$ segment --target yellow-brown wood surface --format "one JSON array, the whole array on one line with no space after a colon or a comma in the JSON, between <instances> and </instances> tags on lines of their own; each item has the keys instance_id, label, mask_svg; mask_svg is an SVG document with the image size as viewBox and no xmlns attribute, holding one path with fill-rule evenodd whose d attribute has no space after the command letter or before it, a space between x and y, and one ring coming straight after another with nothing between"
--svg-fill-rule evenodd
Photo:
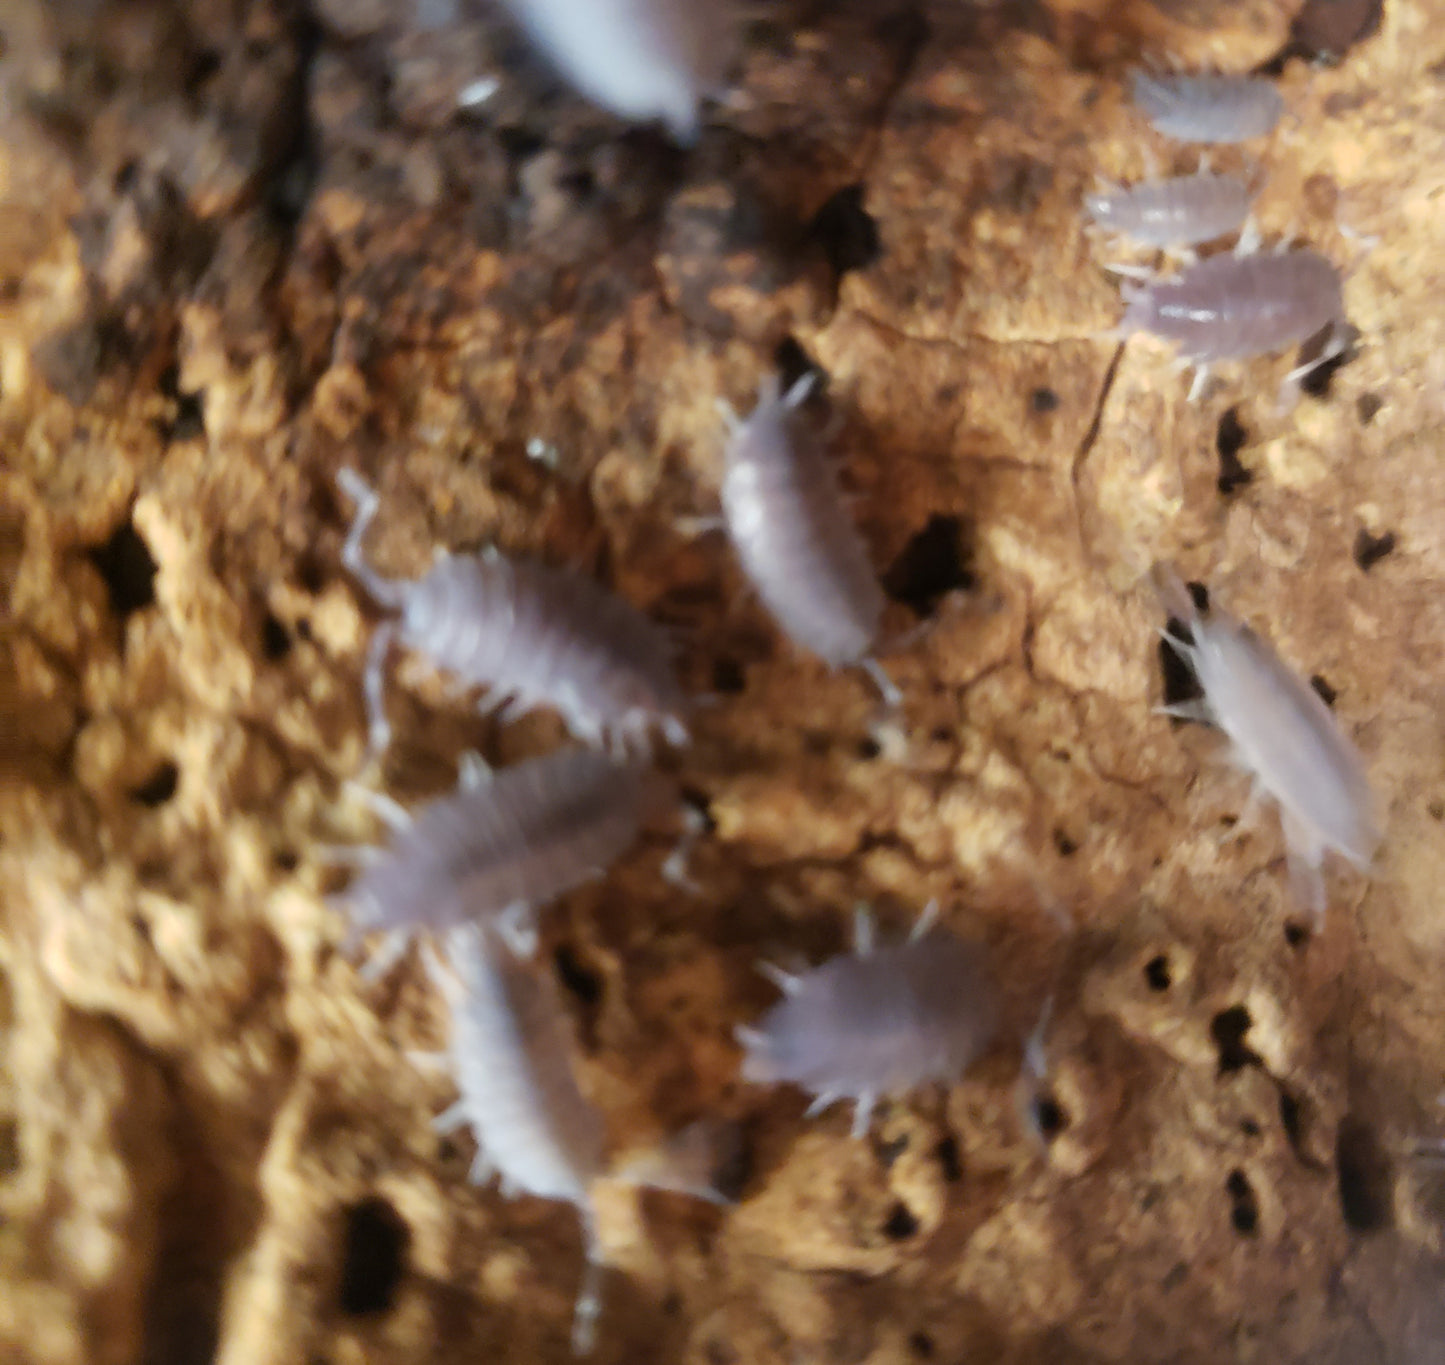
<instances>
[{"instance_id":1,"label":"yellow-brown wood surface","mask_svg":"<svg viewBox=\"0 0 1445 1365\"><path fill-rule=\"evenodd\" d=\"M1282 62L1286 117L1271 139L1214 158L1257 177L1265 241L1294 234L1342 265L1355 355L1288 412L1275 403L1291 355L1222 367L1195 405L1163 346L1107 338L1121 307L1106 260L1143 259L1087 232L1080 201L1091 185L1199 163L1148 131L1126 96L1137 64L1251 70L1287 48L1297 5L1189 0L848 1L750 6L731 89L691 150L618 122L560 88L491 12L385 0L4 0L0 42L0 1358L22 1365L329 1365L565 1361L582 1246L571 1209L468 1184L471 1140L432 1132L453 1091L406 1054L444 1044L444 1010L416 958L371 984L341 955L334 846L378 840L381 826L346 783L365 773L361 668L375 612L338 562L350 510L334 475L354 466L384 499L367 553L386 574L420 576L435 551L498 546L581 567L678 632L685 686L704 695L690 747L662 759L711 820L691 857L692 895L660 876L676 832L659 826L610 874L545 913L544 950L570 990L580 1075L621 1155L707 1115L739 1122L749 1157L734 1207L609 1188L598 1201L609 1261L595 1360L708 1364L1445 1361L1445 1182L1411 1147L1445 1134L1445 912L1445 26L1438 3L1398 0L1336 66ZM743 1086L732 1032L772 1001L757 959L816 961L845 947L855 901L897 933L934 897L946 925L989 941L1005 1002L1002 1041L957 1087L885 1105L863 1141L840 1110L806 1121L800 1095ZM1381 798L1387 836L1371 877L1332 865L1324 931L1300 934L1275 819L1228 839L1245 792L1209 731L1161 718L1160 611L1144 574L1171 558L1330 689ZM778 637L721 539L694 526L717 510L722 398L745 412L763 376L813 363L825 374L840 467L890 599L886 664L905 700L887 722L861 673L829 672ZM501 728L411 658L388 688L396 739L377 782L406 805L451 789L464 750L506 763L561 741L546 715ZM1051 990L1052 1140L1033 1139L1014 1102L1020 1047ZM1316 48L1360 6L1316 0L1294 38Z\"/></svg>"}]
</instances>

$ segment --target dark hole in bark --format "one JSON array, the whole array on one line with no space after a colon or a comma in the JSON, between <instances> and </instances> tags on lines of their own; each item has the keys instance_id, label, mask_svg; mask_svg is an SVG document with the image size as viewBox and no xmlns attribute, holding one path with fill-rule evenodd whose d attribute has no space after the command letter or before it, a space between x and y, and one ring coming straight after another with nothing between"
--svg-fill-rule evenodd
<instances>
[{"instance_id":1,"label":"dark hole in bark","mask_svg":"<svg viewBox=\"0 0 1445 1365\"><path fill-rule=\"evenodd\" d=\"M918 1231L919 1223L914 1214L900 1201L894 1205L883 1227L884 1235L893 1240L904 1240L912 1236Z\"/></svg>"},{"instance_id":2,"label":"dark hole in bark","mask_svg":"<svg viewBox=\"0 0 1445 1365\"><path fill-rule=\"evenodd\" d=\"M934 514L922 528L912 536L883 578L883 587L893 600L906 604L920 620L931 615L943 597L954 590L971 588L975 580L969 568L970 555L963 521L955 516Z\"/></svg>"},{"instance_id":3,"label":"dark hole in bark","mask_svg":"<svg viewBox=\"0 0 1445 1365\"><path fill-rule=\"evenodd\" d=\"M1226 497L1253 480L1253 473L1243 466L1238 458L1239 452L1247 442L1249 435L1239 420L1237 408L1229 408L1220 419L1216 436L1216 448L1219 460L1218 491Z\"/></svg>"},{"instance_id":4,"label":"dark hole in bark","mask_svg":"<svg viewBox=\"0 0 1445 1365\"><path fill-rule=\"evenodd\" d=\"M952 1136L946 1136L939 1143L936 1149L936 1155L946 1180L955 1183L963 1178L964 1170L957 1142Z\"/></svg>"},{"instance_id":5,"label":"dark hole in bark","mask_svg":"<svg viewBox=\"0 0 1445 1365\"><path fill-rule=\"evenodd\" d=\"M341 1310L352 1317L390 1311L403 1273L410 1240L410 1231L390 1203L379 1197L371 1197L346 1209L343 1260L339 1292Z\"/></svg>"},{"instance_id":6,"label":"dark hole in bark","mask_svg":"<svg viewBox=\"0 0 1445 1365\"><path fill-rule=\"evenodd\" d=\"M1261 1063L1261 1059L1246 1043L1247 1034L1252 1026L1252 1017L1244 1005L1235 1005L1217 1014L1211 1022L1210 1030L1217 1049L1219 1075L1225 1075Z\"/></svg>"},{"instance_id":7,"label":"dark hole in bark","mask_svg":"<svg viewBox=\"0 0 1445 1365\"><path fill-rule=\"evenodd\" d=\"M603 983L598 975L586 968L571 948L564 943L554 951L554 962L559 979L565 988L583 1005L589 1009L593 1008L600 1002L603 991Z\"/></svg>"},{"instance_id":8,"label":"dark hole in bark","mask_svg":"<svg viewBox=\"0 0 1445 1365\"><path fill-rule=\"evenodd\" d=\"M833 271L839 276L851 271L864 269L876 261L881 253L881 241L875 220L864 207L864 187L853 183L838 190L822 205L814 217L809 230L810 234L820 245Z\"/></svg>"},{"instance_id":9,"label":"dark hole in bark","mask_svg":"<svg viewBox=\"0 0 1445 1365\"><path fill-rule=\"evenodd\" d=\"M90 557L106 583L113 612L123 620L132 613L154 604L154 578L158 568L144 541L128 520L121 524L106 542L90 551Z\"/></svg>"},{"instance_id":10,"label":"dark hole in bark","mask_svg":"<svg viewBox=\"0 0 1445 1365\"><path fill-rule=\"evenodd\" d=\"M774 353L774 363L779 372L780 389L785 393L807 375L814 374L813 393L821 393L827 388L827 375L793 336L787 336L777 346Z\"/></svg>"},{"instance_id":11,"label":"dark hole in bark","mask_svg":"<svg viewBox=\"0 0 1445 1365\"><path fill-rule=\"evenodd\" d=\"M263 618L261 629L261 641L263 654L268 660L275 662L285 658L292 646L290 635L283 624L275 617L269 614Z\"/></svg>"},{"instance_id":12,"label":"dark hole in bark","mask_svg":"<svg viewBox=\"0 0 1445 1365\"><path fill-rule=\"evenodd\" d=\"M1390 1162L1371 1127L1357 1116L1349 1115L1341 1122L1336 1141L1336 1171L1342 1215L1348 1227L1362 1234L1377 1231L1388 1226L1391 1220L1392 1171Z\"/></svg>"},{"instance_id":13,"label":"dark hole in bark","mask_svg":"<svg viewBox=\"0 0 1445 1365\"><path fill-rule=\"evenodd\" d=\"M1068 1124L1068 1114L1052 1094L1045 1094L1036 1098L1033 1106L1035 1123L1041 1136L1047 1141L1051 1141L1065 1130Z\"/></svg>"},{"instance_id":14,"label":"dark hole in bark","mask_svg":"<svg viewBox=\"0 0 1445 1365\"><path fill-rule=\"evenodd\" d=\"M179 773L177 767L173 762L167 761L161 764L150 777L131 791L131 797L140 804L150 808L156 808L171 800L178 788Z\"/></svg>"}]
</instances>

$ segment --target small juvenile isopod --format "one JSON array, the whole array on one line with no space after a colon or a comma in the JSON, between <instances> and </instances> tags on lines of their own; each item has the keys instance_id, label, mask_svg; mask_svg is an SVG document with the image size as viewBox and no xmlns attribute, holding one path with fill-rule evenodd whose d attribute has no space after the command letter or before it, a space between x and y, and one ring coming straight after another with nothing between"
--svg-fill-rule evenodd
<instances>
[{"instance_id":1,"label":"small juvenile isopod","mask_svg":"<svg viewBox=\"0 0 1445 1365\"><path fill-rule=\"evenodd\" d=\"M1283 109L1283 99L1271 81L1258 77L1211 74L1194 75L1158 74L1139 71L1133 75L1133 99L1153 127L1163 135L1187 142L1224 144L1242 142L1268 134L1276 126Z\"/></svg>"},{"instance_id":2,"label":"small juvenile isopod","mask_svg":"<svg viewBox=\"0 0 1445 1365\"><path fill-rule=\"evenodd\" d=\"M731 53L727 0L503 0L507 7L544 55L585 96L622 117L639 121L661 119L678 142L689 145L697 138L699 100L716 93Z\"/></svg>"},{"instance_id":3,"label":"small juvenile isopod","mask_svg":"<svg viewBox=\"0 0 1445 1365\"><path fill-rule=\"evenodd\" d=\"M735 1033L744 1050L743 1078L760 1084L791 1083L814 1095L808 1114L816 1114L840 1099L855 1101L853 1135L865 1135L877 1098L905 1093L929 1081L952 1083L982 1054L995 1033L998 1010L982 947L933 929L931 907L904 943L874 949L871 918L861 908L857 916L855 950L799 975L767 969L785 995L755 1027L740 1027Z\"/></svg>"},{"instance_id":4,"label":"small juvenile isopod","mask_svg":"<svg viewBox=\"0 0 1445 1365\"><path fill-rule=\"evenodd\" d=\"M427 575L413 582L383 578L366 565L360 543L377 509L379 498L352 470L342 470L337 483L358 505L342 551L342 562L375 600L398 614L374 633L364 678L373 752L383 749L390 733L384 710L384 662L394 640L421 653L469 687L486 686L488 708L506 705L504 715L515 716L540 705L556 709L576 736L587 742L629 749L644 745L654 727L675 744L686 743L686 701L673 673L670 644L663 630L629 604L581 575L529 561L513 561L492 551L478 556L441 556Z\"/></svg>"},{"instance_id":5,"label":"small juvenile isopod","mask_svg":"<svg viewBox=\"0 0 1445 1365\"><path fill-rule=\"evenodd\" d=\"M888 701L896 701L897 691L869 656L877 642L886 600L862 539L849 517L834 473L797 411L812 386L812 375L805 376L783 395L775 376L764 382L754 411L742 422L729 412L721 497L724 519L743 568L767 607L789 638L835 667L857 663L868 670Z\"/></svg>"},{"instance_id":6,"label":"small juvenile isopod","mask_svg":"<svg viewBox=\"0 0 1445 1365\"><path fill-rule=\"evenodd\" d=\"M1285 384L1291 384L1341 352L1348 343L1349 325L1345 317L1339 270L1327 258L1309 248L1282 252L1215 255L1191 265L1173 278L1125 288L1126 312L1116 331L1123 337L1144 331L1176 344L1182 359L1198 367L1192 393L1200 392L1210 362L1263 355L1310 339L1330 328L1325 351L1291 373Z\"/></svg>"},{"instance_id":7,"label":"small juvenile isopod","mask_svg":"<svg viewBox=\"0 0 1445 1365\"><path fill-rule=\"evenodd\" d=\"M1163 638L1193 670L1204 696L1163 708L1169 715L1215 725L1229 740L1231 761L1253 778L1247 816L1260 798L1270 798L1279 808L1292 893L1320 921L1327 905L1321 868L1326 851L1334 850L1360 869L1368 869L1381 838L1374 802L1360 755L1316 691L1284 663L1271 646L1245 624L1216 606L1201 614L1189 592L1171 569L1156 569L1155 582L1167 610L1190 629L1191 643L1167 631Z\"/></svg>"},{"instance_id":8,"label":"small juvenile isopod","mask_svg":"<svg viewBox=\"0 0 1445 1365\"><path fill-rule=\"evenodd\" d=\"M450 1017L449 1067L460 1098L433 1121L440 1133L469 1126L478 1145L470 1176L478 1184L498 1175L503 1195L523 1194L571 1203L581 1219L587 1265L574 1312L573 1345L579 1353L590 1349L600 1304L600 1276L605 1262L593 1206L597 1182L610 1179L726 1202L709 1180L716 1161L736 1134L732 1126L702 1121L685 1130L652 1156L615 1173L608 1170L606 1124L601 1112L580 1088L573 1066L571 1028L554 978L538 964L522 961L479 926L469 925L451 930L445 938L446 963L428 953L428 969L447 1003Z\"/></svg>"},{"instance_id":9,"label":"small juvenile isopod","mask_svg":"<svg viewBox=\"0 0 1445 1365\"><path fill-rule=\"evenodd\" d=\"M383 931L391 937L373 961L372 974L391 961L415 931L441 931L465 922L503 924L520 936L528 931L531 912L603 871L631 845L654 804L660 805L664 779L636 764L618 764L596 751L576 746L492 772L465 767L459 791L434 801L414 816L396 806L391 816L394 832L390 846L362 862L352 885L338 898L349 910L353 940L368 932Z\"/></svg>"},{"instance_id":10,"label":"small juvenile isopod","mask_svg":"<svg viewBox=\"0 0 1445 1365\"><path fill-rule=\"evenodd\" d=\"M1239 230L1247 219L1252 195L1249 185L1233 175L1202 170L1192 175L1140 183L1126 188L1112 188L1085 196L1085 207L1097 225L1123 234L1141 245L1161 248L1198 245Z\"/></svg>"}]
</instances>

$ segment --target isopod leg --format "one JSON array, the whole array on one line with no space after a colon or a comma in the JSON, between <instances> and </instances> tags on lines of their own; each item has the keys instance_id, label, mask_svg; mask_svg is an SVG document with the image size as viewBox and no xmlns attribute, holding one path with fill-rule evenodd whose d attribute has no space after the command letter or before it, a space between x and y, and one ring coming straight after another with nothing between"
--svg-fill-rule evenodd
<instances>
[{"instance_id":1,"label":"isopod leg","mask_svg":"<svg viewBox=\"0 0 1445 1365\"><path fill-rule=\"evenodd\" d=\"M343 469L337 473L337 484L357 506L341 551L341 562L376 602L395 610L403 605L409 585L380 576L367 564L362 552L361 543L379 507L379 497L353 469Z\"/></svg>"},{"instance_id":2,"label":"isopod leg","mask_svg":"<svg viewBox=\"0 0 1445 1365\"><path fill-rule=\"evenodd\" d=\"M1293 368L1282 380L1277 400L1278 411L1286 413L1292 410L1304 381L1315 371L1336 359L1345 352L1349 345L1350 333L1348 325L1336 322L1330 324L1329 334L1319 355Z\"/></svg>"},{"instance_id":3,"label":"isopod leg","mask_svg":"<svg viewBox=\"0 0 1445 1365\"><path fill-rule=\"evenodd\" d=\"M867 658L860 661L860 666L876 687L885 706L891 710L896 710L900 707L903 697L902 692L875 659Z\"/></svg>"},{"instance_id":4,"label":"isopod leg","mask_svg":"<svg viewBox=\"0 0 1445 1365\"><path fill-rule=\"evenodd\" d=\"M405 931L398 929L388 931L359 968L358 973L363 982L372 983L381 979L397 964L406 953L410 942L409 936Z\"/></svg>"},{"instance_id":5,"label":"isopod leg","mask_svg":"<svg viewBox=\"0 0 1445 1365\"><path fill-rule=\"evenodd\" d=\"M854 908L854 954L860 958L872 955L875 939L875 925L871 909L865 902L858 902Z\"/></svg>"},{"instance_id":6,"label":"isopod leg","mask_svg":"<svg viewBox=\"0 0 1445 1365\"><path fill-rule=\"evenodd\" d=\"M412 822L410 814L406 808L385 793L377 791L357 782L348 781L345 785L347 793L363 803L395 832L407 829Z\"/></svg>"},{"instance_id":7,"label":"isopod leg","mask_svg":"<svg viewBox=\"0 0 1445 1365\"><path fill-rule=\"evenodd\" d=\"M815 1096L806 1109L804 1115L805 1119L814 1119L842 1097L838 1093L825 1091Z\"/></svg>"},{"instance_id":8,"label":"isopod leg","mask_svg":"<svg viewBox=\"0 0 1445 1365\"><path fill-rule=\"evenodd\" d=\"M683 831L673 849L664 861L660 870L663 879L670 885L694 895L701 894L702 889L689 873L689 863L693 849L709 828L708 817L704 811L686 804L683 815Z\"/></svg>"},{"instance_id":9,"label":"isopod leg","mask_svg":"<svg viewBox=\"0 0 1445 1365\"><path fill-rule=\"evenodd\" d=\"M496 931L508 949L519 959L530 959L536 952L539 939L539 933L536 915L532 906L525 902L516 902L503 909L496 918Z\"/></svg>"},{"instance_id":10,"label":"isopod leg","mask_svg":"<svg viewBox=\"0 0 1445 1365\"><path fill-rule=\"evenodd\" d=\"M363 677L363 691L368 719L368 763L380 758L390 742L391 728L385 713L385 669L386 659L395 637L395 626L385 622L375 630L368 652Z\"/></svg>"},{"instance_id":11,"label":"isopod leg","mask_svg":"<svg viewBox=\"0 0 1445 1365\"><path fill-rule=\"evenodd\" d=\"M432 1130L439 1135L447 1135L466 1125L468 1121L469 1111L465 1100L458 1100L431 1120Z\"/></svg>"},{"instance_id":12,"label":"isopod leg","mask_svg":"<svg viewBox=\"0 0 1445 1365\"><path fill-rule=\"evenodd\" d=\"M601 1294L602 1278L605 1268L595 1233L589 1228L587 1232L587 1244L586 1261L575 1305L571 1342L574 1355L589 1355L595 1344L596 1326L601 1310Z\"/></svg>"},{"instance_id":13,"label":"isopod leg","mask_svg":"<svg viewBox=\"0 0 1445 1365\"><path fill-rule=\"evenodd\" d=\"M479 754L474 751L468 751L460 757L458 775L458 783L461 790L466 791L477 790L491 780L493 770L490 764Z\"/></svg>"},{"instance_id":14,"label":"isopod leg","mask_svg":"<svg viewBox=\"0 0 1445 1365\"><path fill-rule=\"evenodd\" d=\"M801 978L770 962L760 961L757 965L757 971L778 987L783 994L790 996L797 993L801 984Z\"/></svg>"},{"instance_id":15,"label":"isopod leg","mask_svg":"<svg viewBox=\"0 0 1445 1365\"><path fill-rule=\"evenodd\" d=\"M1212 724L1212 715L1203 699L1199 698L1155 707L1153 713L1176 719L1208 724Z\"/></svg>"},{"instance_id":16,"label":"isopod leg","mask_svg":"<svg viewBox=\"0 0 1445 1365\"><path fill-rule=\"evenodd\" d=\"M866 1136L870 1125L876 1100L876 1096L871 1091L857 1096L851 1132L853 1138L860 1139Z\"/></svg>"},{"instance_id":17,"label":"isopod leg","mask_svg":"<svg viewBox=\"0 0 1445 1365\"><path fill-rule=\"evenodd\" d=\"M930 900L925 906L909 935L908 942L916 942L927 934L937 922L938 916L938 902L936 898Z\"/></svg>"}]
</instances>

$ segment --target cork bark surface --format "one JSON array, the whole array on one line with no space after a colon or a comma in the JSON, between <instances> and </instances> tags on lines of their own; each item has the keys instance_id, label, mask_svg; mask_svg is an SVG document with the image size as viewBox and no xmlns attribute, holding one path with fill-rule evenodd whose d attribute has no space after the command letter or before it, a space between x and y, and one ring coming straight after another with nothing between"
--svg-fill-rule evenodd
<instances>
[{"instance_id":1,"label":"cork bark surface","mask_svg":"<svg viewBox=\"0 0 1445 1365\"><path fill-rule=\"evenodd\" d=\"M610 1187L598 1200L609 1261L595 1360L731 1365L990 1361L1006 1364L1445 1361L1445 1171L1410 1150L1445 1133L1445 915L1445 309L1445 30L1436 4L1185 0L785 1L751 7L727 99L687 151L568 94L496 16L419 0L6 0L0 26L0 1356L19 1365L321 1365L564 1361L583 1251L572 1209L468 1184L471 1140L432 1131L452 1087L407 1057L445 1042L445 1013L417 958L370 984L341 953L334 849L382 835L354 787L366 750L360 671L376 614L337 558L351 512L334 475L356 467L384 499L367 553L386 574L420 576L436 551L498 546L583 568L677 631L686 688L701 696L691 747L660 759L708 819L684 893L659 875L677 832L663 823L608 875L547 911L543 946L575 1016L578 1071L621 1156L705 1116L737 1121L746 1155L731 1208ZM1107 260L1144 260L1086 231L1080 200L1098 175L1128 182L1199 158L1152 135L1128 104L1128 71L1166 63L1239 71L1273 63L1288 112L1271 139L1214 158L1257 177L1263 234L1304 239L1342 266L1354 352L1288 412L1275 399L1291 355L1223 367L1195 405L1165 346L1108 339L1122 305ZM863 1141L840 1110L805 1121L803 1096L742 1085L733 1033L775 998L756 960L817 961L844 948L857 901L897 934L935 897L946 925L990 944L1003 1000L1001 1041L957 1086L885 1105ZM1230 838L1245 793L1210 731L1161 718L1160 611L1143 575L1171 558L1326 686L1380 793L1387 835L1372 876L1331 866L1328 922L1310 935L1288 900L1276 821ZM781 639L715 534L722 399L745 411L765 375L823 375L820 411L890 602L883 661L905 696L892 720L858 672L831 672ZM388 694L397 737L376 783L409 806L451 789L465 750L504 764L561 742L554 718L489 722L416 659L400 658ZM1052 992L1043 1139L1018 1105L1019 1050Z\"/></svg>"}]
</instances>

